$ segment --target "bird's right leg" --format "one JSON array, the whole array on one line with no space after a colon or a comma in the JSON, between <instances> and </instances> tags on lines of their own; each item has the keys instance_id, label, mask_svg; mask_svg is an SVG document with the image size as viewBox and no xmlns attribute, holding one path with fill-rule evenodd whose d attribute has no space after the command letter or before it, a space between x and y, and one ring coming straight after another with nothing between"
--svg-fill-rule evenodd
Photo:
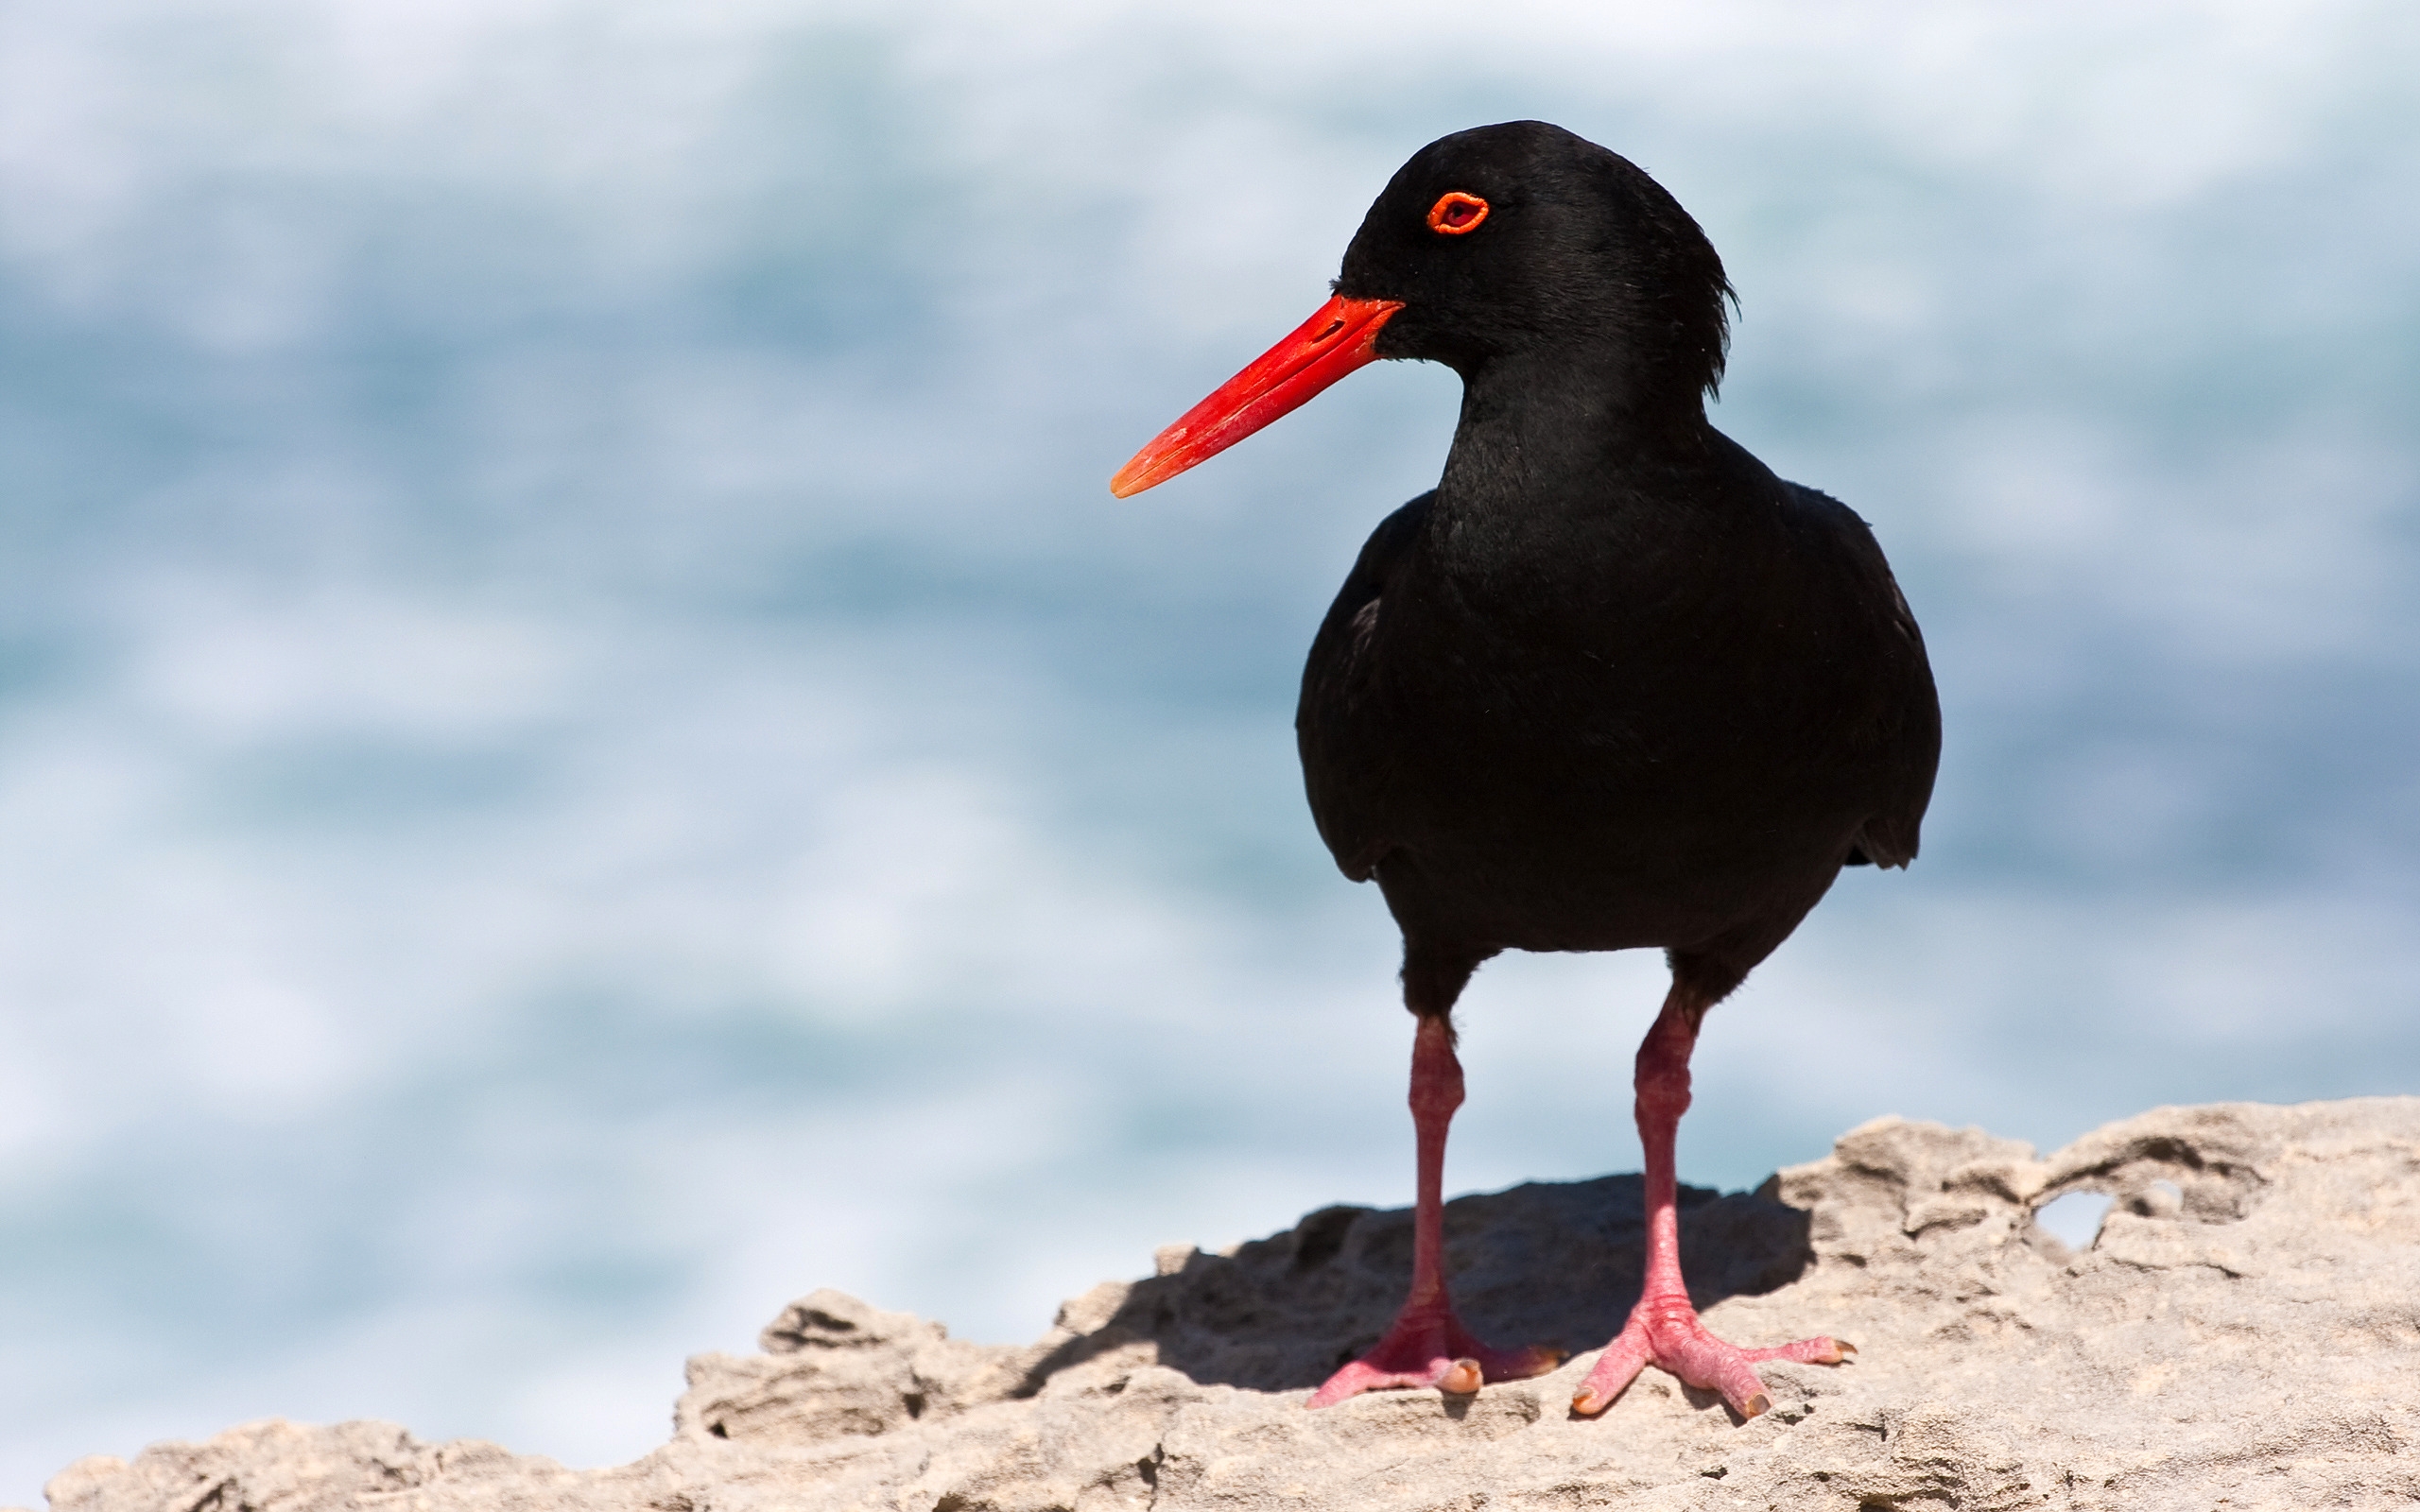
<instances>
[{"instance_id":1,"label":"bird's right leg","mask_svg":"<svg viewBox=\"0 0 2420 1512\"><path fill-rule=\"evenodd\" d=\"M1455 1395L1476 1392L1484 1382L1524 1378L1552 1370L1564 1358L1561 1351L1540 1347L1503 1350L1484 1344L1463 1327L1453 1309L1443 1271L1442 1171L1448 1125L1464 1095L1462 1073L1454 1052L1452 1028L1443 1014L1419 1016L1411 1070L1409 1100L1417 1139L1417 1197L1414 1218L1413 1272L1409 1295L1389 1332L1371 1350L1336 1372L1309 1399L1307 1406L1323 1407L1371 1389L1434 1386Z\"/></svg>"}]
</instances>

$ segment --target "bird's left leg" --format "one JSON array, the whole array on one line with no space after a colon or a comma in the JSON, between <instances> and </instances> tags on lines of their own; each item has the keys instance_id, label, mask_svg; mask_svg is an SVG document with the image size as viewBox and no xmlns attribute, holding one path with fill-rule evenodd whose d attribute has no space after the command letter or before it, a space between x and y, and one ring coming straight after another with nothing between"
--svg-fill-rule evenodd
<instances>
[{"instance_id":1,"label":"bird's left leg","mask_svg":"<svg viewBox=\"0 0 2420 1512\"><path fill-rule=\"evenodd\" d=\"M1839 1365L1855 1348L1825 1336L1771 1348L1744 1349L1716 1337L1703 1327L1689 1297L1680 1266L1676 1199L1675 1140L1678 1123L1690 1103L1689 1056L1709 1000L1676 982L1635 1058L1635 1116L1645 1152L1644 1195L1648 1228L1644 1291L1622 1332L1609 1345L1573 1399L1573 1412L1588 1417L1603 1412L1647 1365L1652 1364L1692 1385L1716 1391L1743 1418L1756 1417L1772 1404L1754 1365L1767 1359Z\"/></svg>"},{"instance_id":2,"label":"bird's left leg","mask_svg":"<svg viewBox=\"0 0 2420 1512\"><path fill-rule=\"evenodd\" d=\"M1386 1335L1367 1352L1340 1369L1311 1396L1306 1405L1321 1408L1374 1388L1434 1386L1454 1395L1477 1392L1484 1382L1533 1376L1554 1368L1564 1357L1562 1351L1541 1347L1504 1350L1483 1344L1461 1324L1450 1300L1443 1270L1442 1169L1448 1125L1464 1097L1462 1074L1454 1051L1451 1025L1443 1014L1422 1014L1418 1020L1409 1097L1417 1137L1417 1196L1414 1219L1413 1273L1409 1296Z\"/></svg>"}]
</instances>

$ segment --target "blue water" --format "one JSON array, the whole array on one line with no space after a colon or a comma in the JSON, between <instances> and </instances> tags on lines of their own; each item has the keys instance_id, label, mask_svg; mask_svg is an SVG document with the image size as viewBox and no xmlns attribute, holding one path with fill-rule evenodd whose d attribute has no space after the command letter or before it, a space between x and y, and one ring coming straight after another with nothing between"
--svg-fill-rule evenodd
<instances>
[{"instance_id":1,"label":"blue water","mask_svg":"<svg viewBox=\"0 0 2420 1512\"><path fill-rule=\"evenodd\" d=\"M685 7L27 3L0 18L0 1501L26 1502L67 1461L263 1417L381 1417L595 1464L659 1442L685 1351L741 1348L787 1297L830 1283L991 1340L1035 1334L1057 1302L1174 1239L1227 1244L1333 1199L1400 1203L1410 1188L1390 929L1377 897L1335 876L1302 810L1289 724L1301 649L1364 532L1436 473L1458 396L1441 369L1374 368L1214 464L1122 505L1104 482L1133 447L1314 307L1368 198L1409 150L1448 129L1527 114L1559 120L1646 164L1708 226L1744 301L1719 422L1786 473L1844 496L1876 524L1934 645L1950 741L1923 859L1909 875L1855 874L1709 1027L1682 1158L1690 1179L1741 1185L1887 1110L2055 1143L2157 1102L2420 1091L2420 22L2396 4L1937 14L1927 9L1494 7L1480 23L1403 10ZM1503 960L1464 999L1471 1090L1448 1173L1458 1190L1634 1167L1627 1060L1659 991L1653 960Z\"/></svg>"}]
</instances>

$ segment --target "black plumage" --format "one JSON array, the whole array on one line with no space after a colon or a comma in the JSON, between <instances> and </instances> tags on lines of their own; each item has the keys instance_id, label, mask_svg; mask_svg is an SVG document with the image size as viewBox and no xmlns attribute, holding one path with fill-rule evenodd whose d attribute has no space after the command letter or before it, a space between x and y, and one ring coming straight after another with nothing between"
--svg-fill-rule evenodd
<instances>
[{"instance_id":1,"label":"black plumage","mask_svg":"<svg viewBox=\"0 0 2420 1512\"><path fill-rule=\"evenodd\" d=\"M1939 751L1939 711L1920 633L1869 529L1845 505L1780 478L1705 421L1703 401L1721 376L1728 286L1713 246L1671 197L1630 162L1544 123L1517 123L1448 136L1410 160L1377 199L1345 256L1339 294L1406 301L1376 338L1379 356L1436 359L1465 381L1460 425L1438 489L1397 510L1374 532L1313 642L1296 720L1306 786L1321 834L1348 877L1377 880L1403 932L1421 1012L1444 1012L1470 969L1497 951L1661 948L1710 1000L1724 996L1791 931L1848 861L1903 867L1914 857ZM1423 212L1455 190L1485 198L1495 237L1425 235Z\"/></svg>"}]
</instances>

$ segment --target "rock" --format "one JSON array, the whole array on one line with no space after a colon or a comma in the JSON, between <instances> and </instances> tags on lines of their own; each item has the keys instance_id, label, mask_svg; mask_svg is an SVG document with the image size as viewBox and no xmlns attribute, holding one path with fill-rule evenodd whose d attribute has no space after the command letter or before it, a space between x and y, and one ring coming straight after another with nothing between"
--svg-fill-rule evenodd
<instances>
[{"instance_id":1,"label":"rock","mask_svg":"<svg viewBox=\"0 0 2420 1512\"><path fill-rule=\"evenodd\" d=\"M2374 1099L2290 1108L2238 1105L2158 1109L2089 1135L2049 1158L1983 1133L1884 1118L1849 1132L1827 1159L1781 1172L1754 1194L1684 1191L1684 1253L1710 1325L1740 1342L1830 1332L1861 1346L1853 1365L1765 1366L1774 1410L1742 1424L1715 1400L1651 1370L1600 1420L1573 1420L1565 1406L1590 1354L1549 1376L1449 1400L1432 1392L1378 1394L1312 1414L1305 1391L1384 1327L1409 1273L1409 1213L1335 1207L1223 1256L1168 1246L1146 1279L1103 1284L1063 1307L1051 1332L1021 1349L953 1342L941 1326L824 1290L793 1304L763 1332L760 1355L695 1357L669 1444L629 1467L583 1473L474 1441L426 1446L389 1425L266 1423L68 1468L47 1488L55 1512L306 1512L342 1508L742 1512L761 1508L942 1512L1280 1507L1303 1512L1536 1507L1944 1509L2372 1506L2420 1501L2420 1099ZM1469 1320L1499 1339L1594 1350L1616 1327L1639 1288L1639 1182L1619 1177L1462 1198L1447 1206L1448 1260ZM2088 1189L2115 1199L2096 1239L2074 1252L2031 1221L2043 1202Z\"/></svg>"},{"instance_id":2,"label":"rock","mask_svg":"<svg viewBox=\"0 0 2420 1512\"><path fill-rule=\"evenodd\" d=\"M233 1428L200 1445L171 1443L149 1447L131 1464L108 1455L81 1460L53 1478L44 1490L55 1512L100 1512L119 1506L175 1507L183 1512L229 1512L274 1507L285 1512L398 1503L424 1486L441 1486L444 1505L467 1505L545 1490L574 1476L549 1459L515 1456L499 1446L474 1439L424 1446L392 1424L360 1421L317 1429L272 1419ZM575 1496L553 1504L579 1505Z\"/></svg>"},{"instance_id":3,"label":"rock","mask_svg":"<svg viewBox=\"0 0 2420 1512\"><path fill-rule=\"evenodd\" d=\"M883 1313L841 1293L822 1289L792 1304L759 1334L760 1354L743 1359L715 1352L693 1357L687 1364L688 1389L675 1406L675 1435L779 1444L801 1444L882 1435L931 1415L947 1416L973 1405L1005 1400L1022 1383L1030 1366L1023 1354L947 1339L945 1328L906 1314Z\"/></svg>"}]
</instances>

